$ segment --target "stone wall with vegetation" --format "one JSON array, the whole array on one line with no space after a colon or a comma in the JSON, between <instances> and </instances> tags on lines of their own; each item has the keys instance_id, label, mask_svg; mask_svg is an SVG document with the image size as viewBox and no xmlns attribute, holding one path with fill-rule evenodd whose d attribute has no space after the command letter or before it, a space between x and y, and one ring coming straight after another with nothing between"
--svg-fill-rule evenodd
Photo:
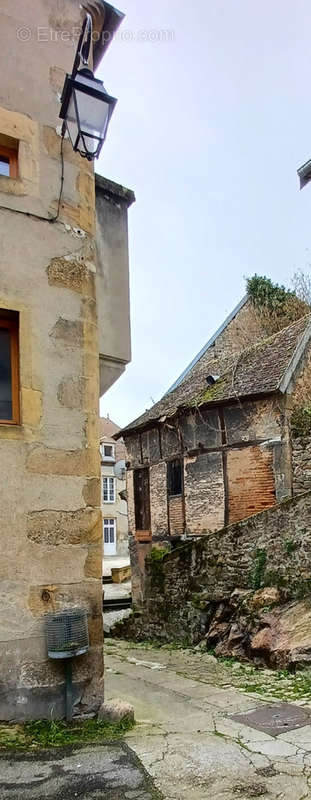
<instances>
[{"instance_id":1,"label":"stone wall with vegetation","mask_svg":"<svg viewBox=\"0 0 311 800\"><path fill-rule=\"evenodd\" d=\"M135 611L129 620L115 628L114 634L143 639L155 639L165 642L174 640L195 644L205 638L208 646L216 649L216 654L261 657L268 663L281 665L289 662L285 644L283 655L263 653L264 648L271 639L273 626L280 610L302 601L307 602L311 594L311 492L308 492L211 535L183 543L170 552L153 548L146 560L145 587L145 599L141 609Z\"/></svg>"},{"instance_id":2,"label":"stone wall with vegetation","mask_svg":"<svg viewBox=\"0 0 311 800\"><path fill-rule=\"evenodd\" d=\"M311 489L311 436L299 437L293 440L292 447L293 482L293 493L296 495Z\"/></svg>"},{"instance_id":3,"label":"stone wall with vegetation","mask_svg":"<svg viewBox=\"0 0 311 800\"><path fill-rule=\"evenodd\" d=\"M311 393L311 348L309 347L308 352L305 357L304 364L296 381L291 397L292 410L290 421L291 427L292 449L293 495L295 495L311 489L311 407L310 403Z\"/></svg>"}]
</instances>

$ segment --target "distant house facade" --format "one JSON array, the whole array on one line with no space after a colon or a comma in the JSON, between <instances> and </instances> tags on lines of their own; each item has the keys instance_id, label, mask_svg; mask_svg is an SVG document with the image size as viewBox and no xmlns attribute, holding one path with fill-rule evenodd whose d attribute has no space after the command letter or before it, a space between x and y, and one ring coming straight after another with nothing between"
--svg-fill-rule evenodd
<instances>
[{"instance_id":1,"label":"distant house facade","mask_svg":"<svg viewBox=\"0 0 311 800\"><path fill-rule=\"evenodd\" d=\"M143 593L144 560L151 547L165 541L174 542L179 536L203 536L268 508L291 496L295 490L292 450L291 415L305 391L310 394L311 376L309 346L311 331L310 316L304 317L269 338L264 338L250 300L246 297L170 390L157 404L122 431L128 455L127 468L127 489L134 600L138 603ZM246 348L246 341L256 343Z\"/></svg>"},{"instance_id":2,"label":"distant house facade","mask_svg":"<svg viewBox=\"0 0 311 800\"><path fill-rule=\"evenodd\" d=\"M100 443L101 465L102 496L103 538L104 552L104 558L108 556L128 557L129 553L128 544L128 520L126 496L126 451L122 438L116 442L112 437L121 430L110 418L100 418Z\"/></svg>"}]
</instances>

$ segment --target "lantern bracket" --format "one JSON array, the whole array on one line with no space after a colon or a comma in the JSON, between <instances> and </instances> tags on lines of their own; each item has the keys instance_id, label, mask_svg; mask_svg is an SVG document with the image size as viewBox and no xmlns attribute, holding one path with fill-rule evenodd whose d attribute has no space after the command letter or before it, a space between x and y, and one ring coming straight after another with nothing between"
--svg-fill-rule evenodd
<instances>
[{"instance_id":1,"label":"lantern bracket","mask_svg":"<svg viewBox=\"0 0 311 800\"><path fill-rule=\"evenodd\" d=\"M91 50L93 25L92 27L92 19L91 15L87 12L84 20L81 32L79 39L77 48L73 67L72 76L74 78L78 71L82 66L89 67L89 63Z\"/></svg>"},{"instance_id":2,"label":"lantern bracket","mask_svg":"<svg viewBox=\"0 0 311 800\"><path fill-rule=\"evenodd\" d=\"M89 68L90 55L92 42L93 25L91 16L89 12L86 12L77 46L71 77L74 79L81 67L85 67ZM66 133L66 124L64 119L62 126L61 136L64 138Z\"/></svg>"}]
</instances>

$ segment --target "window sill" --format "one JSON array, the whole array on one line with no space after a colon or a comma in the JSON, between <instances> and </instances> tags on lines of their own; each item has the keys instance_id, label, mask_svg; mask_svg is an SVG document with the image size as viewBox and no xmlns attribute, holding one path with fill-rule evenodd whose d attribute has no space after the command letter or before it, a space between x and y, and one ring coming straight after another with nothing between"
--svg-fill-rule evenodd
<instances>
[{"instance_id":1,"label":"window sill","mask_svg":"<svg viewBox=\"0 0 311 800\"><path fill-rule=\"evenodd\" d=\"M152 535L151 531L147 530L136 530L135 537L136 541L138 541L138 543L145 543L152 542Z\"/></svg>"},{"instance_id":2,"label":"window sill","mask_svg":"<svg viewBox=\"0 0 311 800\"><path fill-rule=\"evenodd\" d=\"M33 442L36 440L36 436L35 432L24 424L19 423L12 424L0 423L0 441L14 441Z\"/></svg>"},{"instance_id":3,"label":"window sill","mask_svg":"<svg viewBox=\"0 0 311 800\"><path fill-rule=\"evenodd\" d=\"M0 420L0 428L4 428L6 429L8 428L13 429L11 428L17 429L21 429L22 427L21 423L19 422L7 420Z\"/></svg>"}]
</instances>

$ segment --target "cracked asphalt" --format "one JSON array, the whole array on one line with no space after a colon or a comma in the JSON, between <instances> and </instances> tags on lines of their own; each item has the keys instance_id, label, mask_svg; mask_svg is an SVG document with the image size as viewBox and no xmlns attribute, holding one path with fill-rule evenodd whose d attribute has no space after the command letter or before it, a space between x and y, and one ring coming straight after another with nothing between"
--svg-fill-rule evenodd
<instances>
[{"instance_id":1,"label":"cracked asphalt","mask_svg":"<svg viewBox=\"0 0 311 800\"><path fill-rule=\"evenodd\" d=\"M119 698L131 702L135 707L136 727L126 734L126 741L100 745L92 745L31 753L0 754L0 800L138 800L232 800L258 798L269 800L311 800L311 693L290 705L295 712L293 725L302 713L303 726L272 735L270 730L282 730L279 715L280 697L271 695L282 687L284 692L291 682L286 678L279 680L275 673L263 671L256 678L257 686L267 686L268 695L245 692L245 681L249 675L249 687L253 693L253 667L235 664L223 665L205 652L189 650L151 649L119 640L106 640L105 672L106 699ZM254 729L244 714L263 708L272 707L273 716L261 716L261 730Z\"/></svg>"},{"instance_id":2,"label":"cracked asphalt","mask_svg":"<svg viewBox=\"0 0 311 800\"><path fill-rule=\"evenodd\" d=\"M271 706L274 701L261 695L248 694L230 683L230 670L222 668L212 656L191 651L149 650L116 639L106 641L106 697L126 699L134 705L137 726L125 736L128 743L154 781L155 786L167 800L248 800L259 797L268 800L311 800L311 724L275 736L253 728L233 718L232 715L260 708L266 703ZM304 707L305 711L311 711L310 701L299 700L295 705Z\"/></svg>"},{"instance_id":3,"label":"cracked asphalt","mask_svg":"<svg viewBox=\"0 0 311 800\"><path fill-rule=\"evenodd\" d=\"M79 748L56 749L33 754L22 754L0 755L0 800L103 800L158 800L159 794L154 788L152 781L131 749L124 743L101 745L90 745Z\"/></svg>"}]
</instances>

